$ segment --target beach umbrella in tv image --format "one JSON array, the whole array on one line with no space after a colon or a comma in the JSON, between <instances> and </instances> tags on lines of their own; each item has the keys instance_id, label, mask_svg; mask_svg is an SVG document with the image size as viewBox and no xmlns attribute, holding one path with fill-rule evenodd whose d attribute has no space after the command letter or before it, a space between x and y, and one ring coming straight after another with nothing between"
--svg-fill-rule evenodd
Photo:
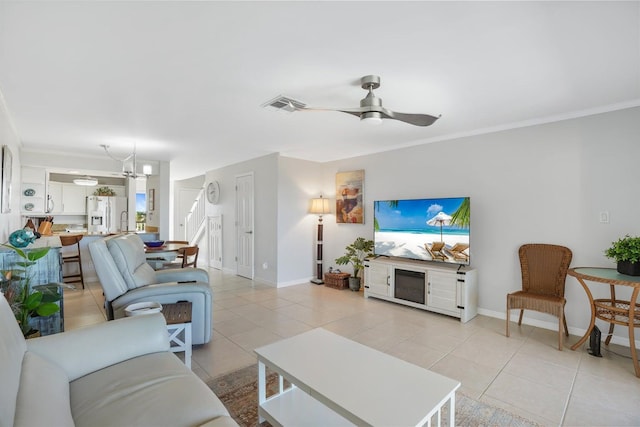
<instances>
[{"instance_id":1,"label":"beach umbrella in tv image","mask_svg":"<svg viewBox=\"0 0 640 427\"><path fill-rule=\"evenodd\" d=\"M435 226L439 225L440 227L441 238L441 242L443 242L443 232L442 227L450 225L452 217L449 215L441 211L436 215L432 218L426 222L426 224L431 226Z\"/></svg>"}]
</instances>

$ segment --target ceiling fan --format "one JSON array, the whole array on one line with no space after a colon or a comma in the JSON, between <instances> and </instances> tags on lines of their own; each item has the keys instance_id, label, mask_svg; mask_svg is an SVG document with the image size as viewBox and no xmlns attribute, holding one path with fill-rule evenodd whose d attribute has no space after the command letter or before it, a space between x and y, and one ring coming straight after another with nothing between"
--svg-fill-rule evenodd
<instances>
[{"instance_id":1,"label":"ceiling fan","mask_svg":"<svg viewBox=\"0 0 640 427\"><path fill-rule=\"evenodd\" d=\"M360 102L360 107L350 108L325 108L311 107L299 101L283 96L279 96L263 105L292 112L295 111L336 111L345 113L360 117L361 121L368 121L374 123L381 123L383 119L390 119L402 121L417 126L428 126L434 123L440 116L437 117L426 114L420 114L400 113L392 111L382 106L382 99L374 95L373 90L380 87L380 77L375 75L368 75L360 79L361 87L369 92Z\"/></svg>"}]
</instances>

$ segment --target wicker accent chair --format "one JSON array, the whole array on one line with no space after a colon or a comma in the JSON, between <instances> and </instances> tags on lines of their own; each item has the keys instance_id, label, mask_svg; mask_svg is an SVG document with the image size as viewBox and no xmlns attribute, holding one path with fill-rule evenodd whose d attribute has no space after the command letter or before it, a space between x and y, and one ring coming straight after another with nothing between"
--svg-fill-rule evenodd
<instances>
[{"instance_id":1,"label":"wicker accent chair","mask_svg":"<svg viewBox=\"0 0 640 427\"><path fill-rule=\"evenodd\" d=\"M524 309L547 313L557 317L559 333L558 348L561 352L563 345L563 325L565 334L569 336L566 320L564 314L564 308L566 301L564 296L566 275L572 259L572 254L571 250L563 246L547 244L524 244L519 249L519 254L522 278L522 290L508 294L507 297L506 336L509 337L510 313L512 309L520 309L518 325L522 323Z\"/></svg>"}]
</instances>

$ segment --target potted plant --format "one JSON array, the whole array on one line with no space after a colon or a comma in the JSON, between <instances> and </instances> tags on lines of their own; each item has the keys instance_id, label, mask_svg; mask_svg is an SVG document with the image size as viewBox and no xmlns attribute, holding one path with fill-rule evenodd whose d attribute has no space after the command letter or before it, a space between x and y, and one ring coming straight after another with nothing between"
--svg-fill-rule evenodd
<instances>
[{"instance_id":1,"label":"potted plant","mask_svg":"<svg viewBox=\"0 0 640 427\"><path fill-rule=\"evenodd\" d=\"M25 337L39 336L39 332L32 329L31 318L38 316L49 316L59 312L59 307L56 302L60 300L58 293L45 288L41 290L34 290L31 286L31 276L28 268L35 264L37 260L45 256L49 251L49 247L38 248L27 251L7 244L1 245L13 250L21 258L12 270L2 272L2 280L0 284L0 289L9 303L22 332Z\"/></svg>"},{"instance_id":2,"label":"potted plant","mask_svg":"<svg viewBox=\"0 0 640 427\"><path fill-rule=\"evenodd\" d=\"M619 273L633 276L640 276L640 237L633 237L626 235L625 237L617 240L604 252L606 257L613 259L617 262L617 270Z\"/></svg>"},{"instance_id":3,"label":"potted plant","mask_svg":"<svg viewBox=\"0 0 640 427\"><path fill-rule=\"evenodd\" d=\"M358 237L355 241L346 247L346 250L344 255L336 259L335 262L340 265L352 264L354 271L353 277L349 277L349 286L352 291L358 291L360 288L361 276L364 266L364 260L368 257L373 256L373 252L374 244L373 240L368 240L362 237Z\"/></svg>"},{"instance_id":4,"label":"potted plant","mask_svg":"<svg viewBox=\"0 0 640 427\"><path fill-rule=\"evenodd\" d=\"M96 189L93 194L95 196L114 196L116 195L115 190L112 189L107 186L103 186Z\"/></svg>"}]
</instances>

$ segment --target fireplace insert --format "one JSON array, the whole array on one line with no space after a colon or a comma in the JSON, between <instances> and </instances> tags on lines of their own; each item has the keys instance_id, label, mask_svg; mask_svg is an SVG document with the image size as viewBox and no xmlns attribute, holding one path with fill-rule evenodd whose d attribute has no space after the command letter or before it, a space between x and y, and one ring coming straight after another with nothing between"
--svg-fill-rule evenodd
<instances>
[{"instance_id":1,"label":"fireplace insert","mask_svg":"<svg viewBox=\"0 0 640 427\"><path fill-rule=\"evenodd\" d=\"M401 299L420 304L425 304L425 273L407 270L395 269L394 294L395 298Z\"/></svg>"}]
</instances>

